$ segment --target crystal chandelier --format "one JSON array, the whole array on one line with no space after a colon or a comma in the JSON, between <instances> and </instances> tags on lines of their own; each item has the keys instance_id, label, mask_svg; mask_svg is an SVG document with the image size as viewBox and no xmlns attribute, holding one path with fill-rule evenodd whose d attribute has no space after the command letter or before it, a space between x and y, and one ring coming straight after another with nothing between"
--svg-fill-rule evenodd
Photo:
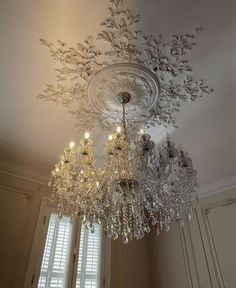
<instances>
[{"instance_id":1,"label":"crystal chandelier","mask_svg":"<svg viewBox=\"0 0 236 288\"><path fill-rule=\"evenodd\" d=\"M108 236L115 240L120 236L125 244L132 239L142 239L146 233L150 233L151 225L157 226L157 235L164 229L169 232L171 220L179 220L182 226L184 214L191 218L191 197L197 186L196 172L193 168L192 162L186 152L177 148L169 139L157 150L150 136L141 129L136 133L131 132L126 121L125 106L131 99L130 93L124 92L117 95L122 107L123 113L122 122L116 128L115 132L109 136L105 148L104 167L99 169L95 165L93 144L87 131L77 146L73 141L65 149L53 171L50 183L53 188L53 196L59 203L60 217L64 212L72 217L79 215L82 217L82 222L94 232L94 223L103 223Z\"/></svg>"},{"instance_id":2,"label":"crystal chandelier","mask_svg":"<svg viewBox=\"0 0 236 288\"><path fill-rule=\"evenodd\" d=\"M74 48L59 40L56 45L41 39L41 43L48 48L53 59L58 66L56 67L57 84L48 84L38 98L64 106L75 118L78 129L87 131L97 126L112 133L105 144L103 166L99 168L95 164L94 147L88 131L78 144L72 143L65 148L52 173L50 184L53 190L53 199L58 201L59 216L65 213L73 217L80 215L83 223L93 232L95 222L103 223L107 235L113 239L121 238L125 244L131 239L142 239L146 233L150 232L151 226L157 226L157 235L163 230L169 231L171 222L177 219L182 227L184 215L191 217L191 199L198 186L196 175L191 159L185 151L175 145L168 136L164 143L156 145L149 134L145 133L144 128L176 126L175 113L185 101L193 101L213 91L203 80L194 80L192 70L186 57L195 45L195 37L201 29L197 29L192 33L172 35L170 40L166 40L160 35L156 38L152 35L147 36L135 28L140 21L140 15L134 15L130 10L125 8L122 0L109 0L109 15L101 24L102 29L97 33L95 41L91 35L82 43L78 43ZM104 44L102 52L99 48L100 40Z\"/></svg>"}]
</instances>

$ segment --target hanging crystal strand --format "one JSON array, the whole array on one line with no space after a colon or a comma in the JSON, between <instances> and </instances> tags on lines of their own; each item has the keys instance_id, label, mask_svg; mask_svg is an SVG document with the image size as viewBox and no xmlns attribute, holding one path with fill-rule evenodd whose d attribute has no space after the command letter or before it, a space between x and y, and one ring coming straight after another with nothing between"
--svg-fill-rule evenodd
<instances>
[{"instance_id":1,"label":"hanging crystal strand","mask_svg":"<svg viewBox=\"0 0 236 288\"><path fill-rule=\"evenodd\" d=\"M130 218L129 222L130 228L129 239L131 240L133 239L134 229L134 225L135 225L134 223L135 219L133 214L132 211L132 204L130 204L129 207L129 220Z\"/></svg>"},{"instance_id":2,"label":"hanging crystal strand","mask_svg":"<svg viewBox=\"0 0 236 288\"><path fill-rule=\"evenodd\" d=\"M149 222L145 214L145 211L144 213L144 218L145 220L143 226L143 231L146 233L150 233L151 229L150 230Z\"/></svg>"},{"instance_id":3,"label":"hanging crystal strand","mask_svg":"<svg viewBox=\"0 0 236 288\"><path fill-rule=\"evenodd\" d=\"M138 216L139 216L139 212L137 208L138 208L137 202L133 202L131 208L133 216L133 233L134 239L138 239L138 225L139 221Z\"/></svg>"},{"instance_id":4,"label":"hanging crystal strand","mask_svg":"<svg viewBox=\"0 0 236 288\"><path fill-rule=\"evenodd\" d=\"M122 236L122 240L124 244L127 244L128 242L128 220L127 209L127 205L128 204L124 203L122 209L123 217L123 221Z\"/></svg>"},{"instance_id":5,"label":"hanging crystal strand","mask_svg":"<svg viewBox=\"0 0 236 288\"><path fill-rule=\"evenodd\" d=\"M145 216L144 212L143 207L141 204L140 198L138 196L138 205L137 203L138 209L138 216L139 214L138 221L138 239L142 239L144 237L144 233L143 228Z\"/></svg>"}]
</instances>

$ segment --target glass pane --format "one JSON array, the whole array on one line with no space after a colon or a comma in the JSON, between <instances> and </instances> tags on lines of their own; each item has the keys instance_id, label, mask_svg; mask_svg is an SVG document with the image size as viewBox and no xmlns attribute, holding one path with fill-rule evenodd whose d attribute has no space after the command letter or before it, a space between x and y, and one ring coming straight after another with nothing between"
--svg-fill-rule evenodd
<instances>
[{"instance_id":1,"label":"glass pane","mask_svg":"<svg viewBox=\"0 0 236 288\"><path fill-rule=\"evenodd\" d=\"M84 225L81 226L80 241L79 253L77 271L76 288L100 288L100 274L101 258L102 236L102 229L101 225L97 224L95 226L95 232L92 234L90 230L86 229Z\"/></svg>"},{"instance_id":2,"label":"glass pane","mask_svg":"<svg viewBox=\"0 0 236 288\"><path fill-rule=\"evenodd\" d=\"M39 276L38 288L66 288L67 272L68 263L69 259L70 247L72 231L72 226L69 217L64 216L60 221L56 214L51 214L48 229L43 258L41 266L40 277Z\"/></svg>"}]
</instances>

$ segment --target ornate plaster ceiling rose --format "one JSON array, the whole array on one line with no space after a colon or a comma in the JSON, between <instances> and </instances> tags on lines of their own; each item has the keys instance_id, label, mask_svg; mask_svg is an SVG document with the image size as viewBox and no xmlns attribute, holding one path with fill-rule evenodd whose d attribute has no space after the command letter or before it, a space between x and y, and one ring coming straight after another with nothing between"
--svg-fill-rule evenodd
<instances>
[{"instance_id":1,"label":"ornate plaster ceiling rose","mask_svg":"<svg viewBox=\"0 0 236 288\"><path fill-rule=\"evenodd\" d=\"M193 101L213 91L203 80L194 80L191 68L187 59L187 55L195 45L196 34L201 31L200 27L192 33L173 35L169 41L164 40L161 34L156 38L151 35L146 36L135 27L140 21L140 15L133 15L129 9L125 9L122 0L110 0L108 9L109 15L101 24L102 29L97 34L94 41L91 35L83 43L79 43L74 47L70 47L58 39L57 45L41 39L41 43L49 48L51 54L57 65L56 71L58 84L48 84L45 90L38 97L44 100L51 101L62 105L77 118L77 127L86 131L98 125L110 131L119 115L120 108L115 99L118 92L128 92L131 96L131 100L127 107L132 119L132 125L139 123L147 127L159 125L167 126L169 125L176 126L175 119L175 112L180 110L181 104L186 101ZM108 43L109 50L99 51L99 40Z\"/></svg>"},{"instance_id":2,"label":"ornate plaster ceiling rose","mask_svg":"<svg viewBox=\"0 0 236 288\"><path fill-rule=\"evenodd\" d=\"M91 105L96 108L98 112L112 119L116 122L122 116L122 107L120 104L119 95L122 93L129 93L130 98L126 106L127 118L130 124L135 123L143 122L147 116L156 104L158 100L159 92L159 84L157 79L154 74L150 72L150 70L145 67L136 64L126 63L122 63L120 64L113 64L105 67L93 75L88 86L88 95Z\"/></svg>"}]
</instances>

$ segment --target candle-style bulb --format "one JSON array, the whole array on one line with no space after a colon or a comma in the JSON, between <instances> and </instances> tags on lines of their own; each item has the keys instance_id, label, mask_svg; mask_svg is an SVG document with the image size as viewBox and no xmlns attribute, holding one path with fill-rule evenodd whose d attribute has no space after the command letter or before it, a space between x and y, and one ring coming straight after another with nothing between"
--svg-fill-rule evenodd
<instances>
[{"instance_id":1,"label":"candle-style bulb","mask_svg":"<svg viewBox=\"0 0 236 288\"><path fill-rule=\"evenodd\" d=\"M90 136L89 132L86 132L84 135L85 139L88 140Z\"/></svg>"},{"instance_id":2,"label":"candle-style bulb","mask_svg":"<svg viewBox=\"0 0 236 288\"><path fill-rule=\"evenodd\" d=\"M76 144L72 141L71 140L69 147L70 145L71 150L75 145Z\"/></svg>"},{"instance_id":3,"label":"candle-style bulb","mask_svg":"<svg viewBox=\"0 0 236 288\"><path fill-rule=\"evenodd\" d=\"M139 131L139 132L141 136L144 135L145 132L143 128L142 127Z\"/></svg>"},{"instance_id":4,"label":"candle-style bulb","mask_svg":"<svg viewBox=\"0 0 236 288\"><path fill-rule=\"evenodd\" d=\"M113 136L111 135L109 135L108 138L109 141L112 141L113 140Z\"/></svg>"},{"instance_id":5,"label":"candle-style bulb","mask_svg":"<svg viewBox=\"0 0 236 288\"><path fill-rule=\"evenodd\" d=\"M121 126L118 126L116 130L118 132L116 133L121 133L121 129L122 131Z\"/></svg>"}]
</instances>

